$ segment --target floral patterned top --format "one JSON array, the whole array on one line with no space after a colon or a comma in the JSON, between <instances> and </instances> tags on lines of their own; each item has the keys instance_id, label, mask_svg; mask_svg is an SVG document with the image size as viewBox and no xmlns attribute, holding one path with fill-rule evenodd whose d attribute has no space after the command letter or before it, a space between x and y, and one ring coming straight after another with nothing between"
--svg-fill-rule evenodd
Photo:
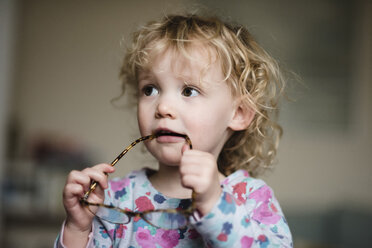
<instances>
[{"instance_id":1,"label":"floral patterned top","mask_svg":"<svg viewBox=\"0 0 372 248\"><path fill-rule=\"evenodd\" d=\"M244 170L238 170L223 180L221 184L223 192L211 212L201 218L190 217L190 225L186 228L178 230L166 230L152 226L140 218L134 218L127 224L114 224L95 218L93 222L93 229L87 247L132 247L155 248L161 247L165 248L182 247L292 247L292 238L289 228L279 205L272 191L262 180L253 178ZM110 204L134 211L139 211L156 209L187 208L191 203L191 199L176 199L165 196L156 190L151 184L147 175L150 169L144 169L137 171L133 171L125 177L120 179L115 179L109 182L109 187L105 192L105 204ZM63 229L55 243L55 247L64 247L62 243Z\"/></svg>"}]
</instances>

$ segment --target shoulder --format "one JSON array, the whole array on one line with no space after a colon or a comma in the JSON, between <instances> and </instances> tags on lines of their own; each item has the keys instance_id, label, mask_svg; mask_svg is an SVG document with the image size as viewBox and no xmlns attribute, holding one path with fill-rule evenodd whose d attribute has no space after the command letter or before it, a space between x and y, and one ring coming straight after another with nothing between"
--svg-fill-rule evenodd
<instances>
[{"instance_id":1,"label":"shoulder","mask_svg":"<svg viewBox=\"0 0 372 248\"><path fill-rule=\"evenodd\" d=\"M233 188L240 188L244 186L249 188L251 190L259 188L263 186L267 185L263 180L256 178L251 177L247 171L242 169L233 173L224 179L221 183L222 187Z\"/></svg>"},{"instance_id":2,"label":"shoulder","mask_svg":"<svg viewBox=\"0 0 372 248\"><path fill-rule=\"evenodd\" d=\"M256 201L270 201L273 197L273 191L263 180L251 177L247 171L243 170L239 170L228 176L222 183L221 182L222 187L234 195L235 198L239 200L244 202L248 199L252 199Z\"/></svg>"}]
</instances>

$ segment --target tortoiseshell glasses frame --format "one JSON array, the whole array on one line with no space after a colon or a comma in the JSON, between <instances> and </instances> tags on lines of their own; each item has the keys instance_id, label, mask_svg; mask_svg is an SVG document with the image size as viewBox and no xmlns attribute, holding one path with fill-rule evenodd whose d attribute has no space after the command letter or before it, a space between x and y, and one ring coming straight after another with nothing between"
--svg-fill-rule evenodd
<instances>
[{"instance_id":1,"label":"tortoiseshell glasses frame","mask_svg":"<svg viewBox=\"0 0 372 248\"><path fill-rule=\"evenodd\" d=\"M144 211L134 211L126 210L110 205L106 205L102 203L93 203L88 201L89 195L96 189L98 182L92 181L89 189L80 200L80 203L84 206L86 206L91 213L104 220L117 224L126 224L130 222L131 218L136 217L140 217L149 224L155 227L165 229L180 229L185 228L188 224L189 216L195 211L195 191L192 192L192 201L190 206L186 209L160 209ZM112 161L111 166L115 166L118 161L132 148L137 144L143 141L151 140L160 136L176 136L184 138L191 149L192 149L192 145L191 141L187 135L171 133L164 133L160 134L154 134L142 137L134 141L126 148ZM160 219L162 220L163 225L159 225L159 223L153 223ZM155 217L155 221L151 220Z\"/></svg>"}]
</instances>

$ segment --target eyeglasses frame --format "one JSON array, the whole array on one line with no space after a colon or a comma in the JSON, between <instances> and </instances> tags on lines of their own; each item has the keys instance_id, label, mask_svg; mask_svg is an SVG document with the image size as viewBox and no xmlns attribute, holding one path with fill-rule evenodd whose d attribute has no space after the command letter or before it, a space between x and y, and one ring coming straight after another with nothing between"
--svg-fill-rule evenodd
<instances>
[{"instance_id":1,"label":"eyeglasses frame","mask_svg":"<svg viewBox=\"0 0 372 248\"><path fill-rule=\"evenodd\" d=\"M145 215L151 213L157 212L162 213L181 214L186 217L187 223L183 226L176 228L181 229L185 228L188 224L188 217L192 215L195 209L195 193L193 190L191 198L192 202L190 206L186 209L160 209L140 211L135 211L125 210L114 206L108 205L101 203L93 203L88 201L89 196L96 188L99 182L92 181L89 189L80 200L80 204L87 207L90 212L95 215L89 208L89 206L103 207L115 210L124 214L127 215L128 219L127 223L117 222L111 222L117 224L126 224L130 222L131 218L136 217L140 217L149 224L155 227L159 228L166 229L158 226L156 224L152 223L146 219ZM143 141L152 140L160 136L176 136L185 138L191 150L193 148L190 138L186 135L174 133L157 133L150 135L144 136L135 140L127 147L111 162L110 166L115 166L118 161L131 149L137 144Z\"/></svg>"}]
</instances>

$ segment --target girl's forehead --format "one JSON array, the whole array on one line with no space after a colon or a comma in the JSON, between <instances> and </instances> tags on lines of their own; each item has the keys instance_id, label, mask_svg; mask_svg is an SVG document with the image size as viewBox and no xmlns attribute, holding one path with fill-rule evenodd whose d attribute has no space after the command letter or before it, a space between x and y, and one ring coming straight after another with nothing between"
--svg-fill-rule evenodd
<instances>
[{"instance_id":1,"label":"girl's forehead","mask_svg":"<svg viewBox=\"0 0 372 248\"><path fill-rule=\"evenodd\" d=\"M214 72L221 71L221 63L217 58L217 54L210 48L203 46L194 46L196 45L183 50L173 48L165 50L149 57L148 62L144 67L140 68L139 77L150 77L151 75L166 72L172 72L176 76L186 80L199 81L212 69Z\"/></svg>"}]
</instances>

